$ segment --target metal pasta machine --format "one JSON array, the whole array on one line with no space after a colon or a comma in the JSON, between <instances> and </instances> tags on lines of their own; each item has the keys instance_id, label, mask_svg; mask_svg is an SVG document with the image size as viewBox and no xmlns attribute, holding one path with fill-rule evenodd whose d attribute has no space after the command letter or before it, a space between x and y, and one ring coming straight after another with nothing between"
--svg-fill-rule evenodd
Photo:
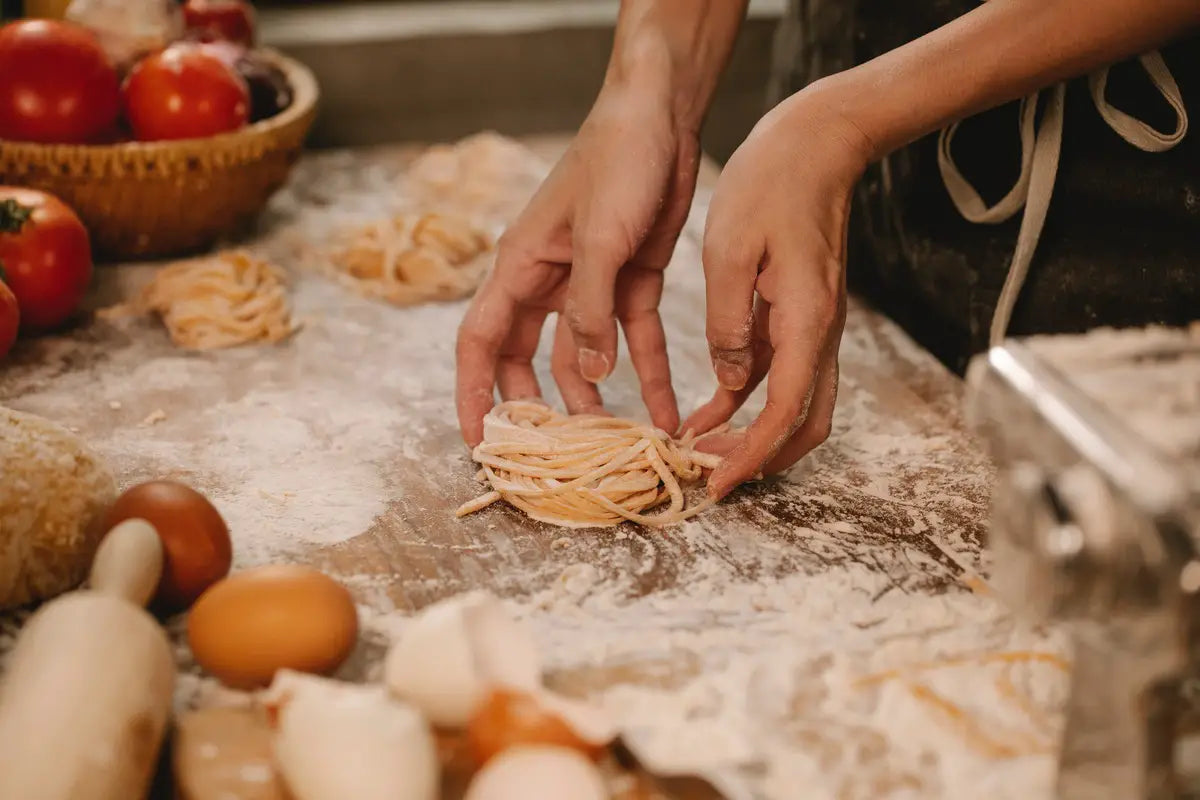
<instances>
[{"instance_id":1,"label":"metal pasta machine","mask_svg":"<svg viewBox=\"0 0 1200 800\"><path fill-rule=\"evenodd\" d=\"M1063 800L1162 800L1200 796L1197 761L1200 649L1200 328L1100 331L1084 335L1035 338L1007 343L975 358L968 372L968 417L992 452L998 471L993 497L990 550L993 583L1007 602L1036 620L1061 624L1071 637L1074 655L1056 793Z\"/></svg>"}]
</instances>

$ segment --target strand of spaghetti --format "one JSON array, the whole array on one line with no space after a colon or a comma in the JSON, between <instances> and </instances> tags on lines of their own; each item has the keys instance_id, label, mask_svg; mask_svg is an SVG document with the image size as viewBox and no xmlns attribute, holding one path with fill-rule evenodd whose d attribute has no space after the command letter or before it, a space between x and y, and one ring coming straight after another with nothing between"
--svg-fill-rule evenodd
<instances>
[{"instance_id":1,"label":"strand of spaghetti","mask_svg":"<svg viewBox=\"0 0 1200 800\"><path fill-rule=\"evenodd\" d=\"M641 453L639 442L618 456L572 479L567 483L556 486L553 490L542 488L536 491L545 492L547 496L571 490L602 478L630 463ZM488 466L519 473L524 476L549 479L570 478L574 475L578 475L579 467L566 467L555 469L546 469L506 460L499 464L489 461L480 462Z\"/></svg>"},{"instance_id":2,"label":"strand of spaghetti","mask_svg":"<svg viewBox=\"0 0 1200 800\"><path fill-rule=\"evenodd\" d=\"M496 491L491 491L465 504L457 510L456 516L461 517L474 513L500 500L502 495Z\"/></svg>"},{"instance_id":3,"label":"strand of spaghetti","mask_svg":"<svg viewBox=\"0 0 1200 800\"><path fill-rule=\"evenodd\" d=\"M593 514L577 506L565 504L553 505L548 508L544 508L531 504L519 497L505 498L526 514L535 520L565 527L580 528L611 524L612 518Z\"/></svg>"},{"instance_id":4,"label":"strand of spaghetti","mask_svg":"<svg viewBox=\"0 0 1200 800\"><path fill-rule=\"evenodd\" d=\"M546 468L502 458L475 458L479 463L505 470L521 473L532 477L549 478L570 478L578 475L577 480L589 482L622 467L634 459L643 451L641 442L637 442L614 459L607 459L602 456L577 462L570 462L566 465L555 468Z\"/></svg>"},{"instance_id":5,"label":"strand of spaghetti","mask_svg":"<svg viewBox=\"0 0 1200 800\"><path fill-rule=\"evenodd\" d=\"M546 457L554 457L567 455L587 454L597 452L594 443L584 441L576 444L564 446L552 443L540 446L529 443L499 442L486 442L477 446L477 452L498 456L514 455L531 458Z\"/></svg>"},{"instance_id":6,"label":"strand of spaghetti","mask_svg":"<svg viewBox=\"0 0 1200 800\"><path fill-rule=\"evenodd\" d=\"M667 489L671 499L671 504L667 513L676 514L683 510L685 499L678 481L659 455L654 443L647 442L646 452L649 457L652 467Z\"/></svg>"},{"instance_id":7,"label":"strand of spaghetti","mask_svg":"<svg viewBox=\"0 0 1200 800\"><path fill-rule=\"evenodd\" d=\"M997 691L1000 695L1013 702L1016 707L1022 711L1034 727L1038 728L1040 733L1050 736L1055 734L1055 727L1052 723L1027 693L1022 691L1017 687L1012 679L1011 672L1013 665L1008 665L1007 669L996 679L995 683Z\"/></svg>"},{"instance_id":8,"label":"strand of spaghetti","mask_svg":"<svg viewBox=\"0 0 1200 800\"><path fill-rule=\"evenodd\" d=\"M648 469L649 462L644 455L644 450L639 450L642 444L638 443L628 448L608 453L604 460L590 459L563 467L547 467L541 464L525 464L520 462L508 461L500 466L490 459L479 462L502 472L519 474L527 478L535 478L558 483L564 481L573 481L590 476L593 480L600 480L617 471L634 471Z\"/></svg>"},{"instance_id":9,"label":"strand of spaghetti","mask_svg":"<svg viewBox=\"0 0 1200 800\"><path fill-rule=\"evenodd\" d=\"M989 653L948 658L943 660L919 663L900 668L872 674L858 678L855 682L855 686L865 686L905 677L907 674L970 664L1011 663L1045 663L1066 672L1070 670L1069 662L1056 654L1042 651L1011 651L999 653Z\"/></svg>"},{"instance_id":10,"label":"strand of spaghetti","mask_svg":"<svg viewBox=\"0 0 1200 800\"><path fill-rule=\"evenodd\" d=\"M910 682L906 687L916 700L926 703L941 712L965 735L966 741L984 755L992 758L1005 759L1028 755L1042 754L1050 751L1052 747L1032 739L1012 743L990 736L981 729L977 721L956 704L940 695L924 684Z\"/></svg>"},{"instance_id":11,"label":"strand of spaghetti","mask_svg":"<svg viewBox=\"0 0 1200 800\"><path fill-rule=\"evenodd\" d=\"M653 515L638 514L621 508L597 493L593 492L595 499L614 513L631 522L653 527L676 524L691 518L711 507L716 501L707 498L691 508L675 513L665 513Z\"/></svg>"}]
</instances>

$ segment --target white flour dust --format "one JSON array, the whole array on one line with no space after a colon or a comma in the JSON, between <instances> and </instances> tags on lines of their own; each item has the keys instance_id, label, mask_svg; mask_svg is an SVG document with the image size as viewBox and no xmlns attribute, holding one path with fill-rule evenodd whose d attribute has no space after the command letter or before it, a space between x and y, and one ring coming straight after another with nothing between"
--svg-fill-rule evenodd
<instances>
[{"instance_id":1,"label":"white flour dust","mask_svg":"<svg viewBox=\"0 0 1200 800\"><path fill-rule=\"evenodd\" d=\"M345 388L316 382L273 388L269 379L243 393L231 388L225 361L171 358L143 360L129 373L100 369L86 376L88 403L81 403L82 387L64 386L77 376L64 376L51 392L27 394L14 404L89 430L90 445L110 462L121 465L122 486L161 476L186 480L208 494L225 517L233 536L239 567L269 561L303 545L332 544L361 534L383 510L389 493L381 469L405 435L387 436L390 431L415 433L402 406L347 393ZM179 398L198 395L211 398L201 409ZM157 410L155 425L143 424Z\"/></svg>"}]
</instances>

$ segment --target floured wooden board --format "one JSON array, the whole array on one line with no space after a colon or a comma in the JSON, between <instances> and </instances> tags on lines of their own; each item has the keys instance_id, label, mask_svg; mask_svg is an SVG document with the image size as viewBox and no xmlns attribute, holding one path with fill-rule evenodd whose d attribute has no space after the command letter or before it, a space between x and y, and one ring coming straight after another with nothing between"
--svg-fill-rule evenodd
<instances>
[{"instance_id":1,"label":"floured wooden board","mask_svg":"<svg viewBox=\"0 0 1200 800\"><path fill-rule=\"evenodd\" d=\"M402 149L310 156L272 209L251 249L276 259L292 276L302 330L286 344L197 355L174 350L156 322L95 323L68 335L24 345L0 375L0 402L74 426L110 461L123 485L157 476L184 479L209 494L231 524L237 569L270 561L309 561L347 583L359 599L366 635L343 677L374 678L383 648L412 610L467 588L486 587L506 596L537 633L555 688L593 698L613 712L640 758L663 772L702 772L732 798L1049 798L1066 665L1058 638L1022 628L991 600L978 580L990 469L959 415L961 384L891 324L858 303L851 304L842 351L842 391L832 440L784 477L745 488L711 512L675 529L570 531L547 527L501 505L458 522L452 511L480 490L452 414L454 338L463 303L400 309L363 299L298 264L296 241L318 239L337 222L366 218L394 205L396 179L415 151ZM669 275L663 306L676 385L685 414L714 388L704 341L704 302L698 243L711 182L711 169ZM625 362L603 389L617 413L642 415L635 376ZM146 266L103 270L97 305L114 302L149 277ZM179 707L204 706L229 699L210 681L194 674L181 682ZM564 145L554 140L539 145L550 154ZM554 385L542 360L543 387ZM181 667L193 670L181 646Z\"/></svg>"}]
</instances>

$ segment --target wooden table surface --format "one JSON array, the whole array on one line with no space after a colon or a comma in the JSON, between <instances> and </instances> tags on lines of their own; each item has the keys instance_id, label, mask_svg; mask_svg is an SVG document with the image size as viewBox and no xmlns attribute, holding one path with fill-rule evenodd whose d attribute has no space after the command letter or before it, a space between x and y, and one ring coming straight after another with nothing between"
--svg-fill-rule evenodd
<instances>
[{"instance_id":1,"label":"wooden table surface","mask_svg":"<svg viewBox=\"0 0 1200 800\"><path fill-rule=\"evenodd\" d=\"M160 476L184 479L211 496L231 524L238 568L274 561L308 561L347 582L361 604L366 635L343 677L372 678L388 637L411 611L463 590L485 587L512 600L514 611L533 626L546 655L552 685L594 698L618 716L638 753L663 770L704 771L731 796L791 798L796 780L811 779L809 797L951 796L965 785L979 798L1044 787L1052 735L1024 721L1008 750L976 746L954 713L984 732L1029 714L991 692L990 662L977 654L1031 646L1054 648L1041 634L1022 632L993 601L976 593L991 469L961 420L962 384L878 314L852 301L841 352L841 395L831 440L785 477L745 487L712 511L674 530L565 531L530 521L500 505L459 522L452 510L479 490L453 415L453 339L462 303L399 310L360 298L289 261L298 237L314 239L341 214L369 215L385 207L412 148L311 155L278 199L250 244L290 269L303 330L284 345L195 354L177 351L154 321L88 324L67 334L23 344L0 374L0 403L49 417L78 430L108 459L122 485ZM676 387L685 408L701 402L714 386L704 343L704 307L698 243L715 169L706 164L696 208L670 271L663 305ZM944 657L967 665L931 686L943 702L912 705L913 683L856 694L848 688L857 678ZM124 297L150 274L145 265L102 269L93 306ZM602 389L618 413L640 415L636 379L624 363ZM1028 691L1052 725L1059 676L1030 667ZM181 688L180 705L203 704L214 692L208 680L195 676ZM763 672L789 676L770 702L746 704L769 681ZM530 141L535 150L552 156L563 139ZM978 777L993 776L995 794ZM195 672L181 648L181 667Z\"/></svg>"}]
</instances>

